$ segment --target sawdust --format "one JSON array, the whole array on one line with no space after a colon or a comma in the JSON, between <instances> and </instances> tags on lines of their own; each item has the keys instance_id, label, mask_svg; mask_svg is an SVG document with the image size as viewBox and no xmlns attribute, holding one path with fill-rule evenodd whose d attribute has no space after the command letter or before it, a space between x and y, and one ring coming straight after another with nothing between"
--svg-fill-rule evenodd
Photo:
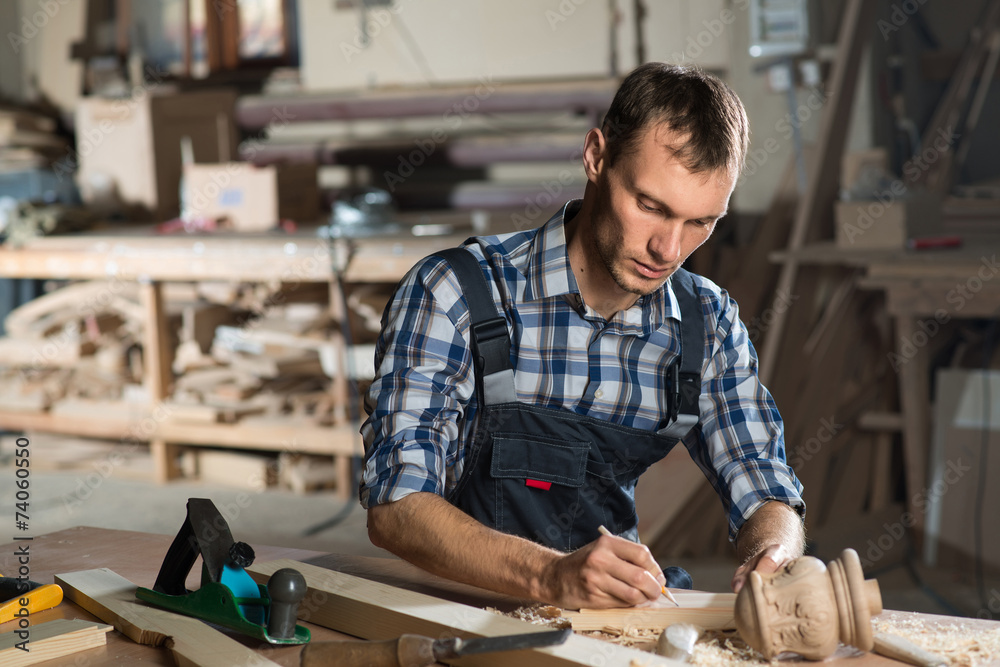
<instances>
[{"instance_id":1,"label":"sawdust","mask_svg":"<svg viewBox=\"0 0 1000 667\"><path fill-rule=\"evenodd\" d=\"M706 667L746 667L751 665L768 664L766 660L757 652L745 644L735 631L707 631L702 633L694 649L691 664ZM652 628L632 627L621 628L607 627L600 631L583 631L579 634L622 646L654 653L660 630ZM491 607L486 610L505 616L519 619L533 624L556 628L572 627L569 619L561 617L561 609L550 605L537 604L518 608L509 612L503 612Z\"/></svg>"},{"instance_id":2,"label":"sawdust","mask_svg":"<svg viewBox=\"0 0 1000 667\"><path fill-rule=\"evenodd\" d=\"M562 616L560 608L539 603L533 605L523 606L509 612L504 612L492 607L487 607L486 610L504 616L514 618L534 624L559 629L572 627L570 620Z\"/></svg>"},{"instance_id":3,"label":"sawdust","mask_svg":"<svg viewBox=\"0 0 1000 667\"><path fill-rule=\"evenodd\" d=\"M872 620L874 631L900 636L922 648L943 658L953 667L973 667L995 661L1000 660L1000 628L984 629L982 625L968 622L958 617L953 622L929 622L915 618L890 618Z\"/></svg>"},{"instance_id":4,"label":"sawdust","mask_svg":"<svg viewBox=\"0 0 1000 667\"><path fill-rule=\"evenodd\" d=\"M1000 660L1000 628L986 629L957 617L954 622L928 621L916 618L888 618L872 619L873 630L903 637L924 649L940 656L948 662L950 667L974 667ZM690 663L697 667L747 667L785 664L789 662L806 662L797 658L776 659L769 661L743 641L736 630L703 632L695 646ZM586 631L579 634L615 644L654 653L659 630L651 628L631 627L621 628L607 627L600 631ZM489 607L489 611L535 624L555 628L572 627L569 619L562 617L559 608L549 605L536 604L505 612ZM847 657L847 653L860 654L857 650L842 646L836 657Z\"/></svg>"}]
</instances>

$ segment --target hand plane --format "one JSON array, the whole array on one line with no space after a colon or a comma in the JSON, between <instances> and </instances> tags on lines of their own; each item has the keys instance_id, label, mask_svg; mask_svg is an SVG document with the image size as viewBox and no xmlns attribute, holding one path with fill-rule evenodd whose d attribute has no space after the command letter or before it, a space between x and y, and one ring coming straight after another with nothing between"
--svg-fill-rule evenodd
<instances>
[{"instance_id":1,"label":"hand plane","mask_svg":"<svg viewBox=\"0 0 1000 667\"><path fill-rule=\"evenodd\" d=\"M310 641L310 630L296 624L298 605L308 589L304 577L295 569L285 568L274 573L266 586L257 584L244 569L253 563L254 551L248 544L234 541L227 523L211 500L192 498L187 502L187 517L167 552L153 588L137 588L136 598L161 608L207 621L273 644L304 644ZM199 554L202 558L201 586L195 591L187 590L185 582Z\"/></svg>"}]
</instances>

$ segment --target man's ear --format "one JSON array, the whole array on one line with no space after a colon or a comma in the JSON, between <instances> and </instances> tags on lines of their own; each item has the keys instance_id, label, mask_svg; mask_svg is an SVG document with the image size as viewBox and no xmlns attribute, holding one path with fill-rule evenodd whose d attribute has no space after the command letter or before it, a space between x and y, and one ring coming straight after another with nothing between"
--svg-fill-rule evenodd
<instances>
[{"instance_id":1,"label":"man's ear","mask_svg":"<svg viewBox=\"0 0 1000 667\"><path fill-rule=\"evenodd\" d=\"M593 128L586 134L583 155L583 162L586 175L588 180L596 184L598 177L607 166L606 157L606 140L601 130L597 128Z\"/></svg>"}]
</instances>

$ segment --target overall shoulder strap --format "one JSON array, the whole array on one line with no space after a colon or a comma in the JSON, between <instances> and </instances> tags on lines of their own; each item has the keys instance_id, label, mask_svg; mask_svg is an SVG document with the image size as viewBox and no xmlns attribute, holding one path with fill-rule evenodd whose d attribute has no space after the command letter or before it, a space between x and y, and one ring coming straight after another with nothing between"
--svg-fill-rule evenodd
<instances>
[{"instance_id":1,"label":"overall shoulder strap","mask_svg":"<svg viewBox=\"0 0 1000 667\"><path fill-rule=\"evenodd\" d=\"M701 376L704 360L706 330L701 302L696 289L693 276L685 269L678 269L672 276L670 286L676 296L681 312L681 362L671 367L672 378L671 415L675 417L668 426L660 430L660 434L678 438L682 437L699 422L700 415L698 402L701 391Z\"/></svg>"},{"instance_id":2,"label":"overall shoulder strap","mask_svg":"<svg viewBox=\"0 0 1000 667\"><path fill-rule=\"evenodd\" d=\"M497 404L515 401L513 368L510 362L510 342L505 319L497 312L492 293L479 262L473 254L464 248L458 247L439 251L433 254L446 260L456 274L469 307L470 319L470 335L476 367L475 377L477 388L485 404Z\"/></svg>"}]
</instances>

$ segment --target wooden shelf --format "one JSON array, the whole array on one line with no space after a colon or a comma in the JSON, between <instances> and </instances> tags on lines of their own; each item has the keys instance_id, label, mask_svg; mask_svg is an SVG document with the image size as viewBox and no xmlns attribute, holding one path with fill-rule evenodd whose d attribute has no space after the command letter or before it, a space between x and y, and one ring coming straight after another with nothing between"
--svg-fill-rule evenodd
<instances>
[{"instance_id":1,"label":"wooden shelf","mask_svg":"<svg viewBox=\"0 0 1000 667\"><path fill-rule=\"evenodd\" d=\"M303 453L333 457L337 470L337 493L346 498L354 494L350 458L364 453L357 425L342 420L347 388L342 377L334 377L331 390L335 404L335 426L323 427L278 419L247 418L237 423L198 423L156 413L154 407L167 400L173 349L168 345L161 285L165 282L227 281L236 282L329 283L335 280L334 262L345 266L346 281L354 283L396 283L418 259L441 248L459 244L472 233L458 230L450 236L420 238L409 236L330 241L318 237L313 229L291 234L233 234L157 236L146 226L68 236L38 238L19 248L0 246L0 277L140 282L146 332L144 344L149 361L145 382L150 404L113 403L92 411L85 406L62 410L57 402L52 412L0 410L0 428L16 431L35 431L150 444L158 482L178 476L178 446L187 445ZM344 305L336 298L330 300L331 316L339 322Z\"/></svg>"}]
</instances>

